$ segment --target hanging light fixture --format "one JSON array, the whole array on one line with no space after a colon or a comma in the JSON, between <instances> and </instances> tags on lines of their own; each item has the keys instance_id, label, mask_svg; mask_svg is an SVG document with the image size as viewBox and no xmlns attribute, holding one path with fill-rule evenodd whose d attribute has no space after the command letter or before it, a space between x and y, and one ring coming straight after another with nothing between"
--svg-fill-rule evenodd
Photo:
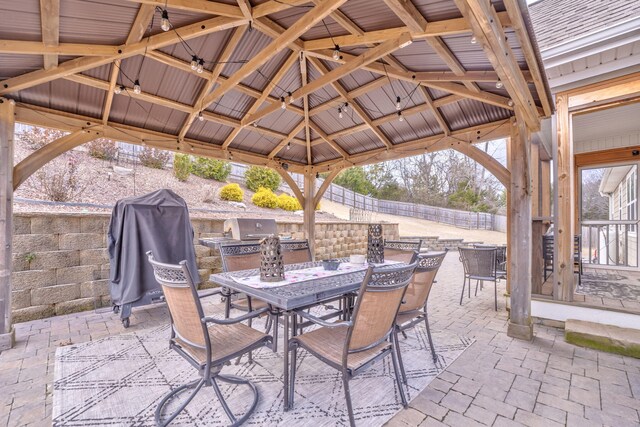
<instances>
[{"instance_id":1,"label":"hanging light fixture","mask_svg":"<svg viewBox=\"0 0 640 427\"><path fill-rule=\"evenodd\" d=\"M282 95L281 100L281 109L284 110L286 109L286 104L285 99Z\"/></svg>"},{"instance_id":2,"label":"hanging light fixture","mask_svg":"<svg viewBox=\"0 0 640 427\"><path fill-rule=\"evenodd\" d=\"M477 39L476 36L472 36L470 40L471 45L472 44L476 44L477 43Z\"/></svg>"},{"instance_id":3,"label":"hanging light fixture","mask_svg":"<svg viewBox=\"0 0 640 427\"><path fill-rule=\"evenodd\" d=\"M399 110L401 109L401 98L398 96L397 95L396 102L396 110L400 111Z\"/></svg>"},{"instance_id":4,"label":"hanging light fixture","mask_svg":"<svg viewBox=\"0 0 640 427\"><path fill-rule=\"evenodd\" d=\"M338 108L338 116L341 120L343 117L343 113L341 108Z\"/></svg>"},{"instance_id":5,"label":"hanging light fixture","mask_svg":"<svg viewBox=\"0 0 640 427\"><path fill-rule=\"evenodd\" d=\"M509 107L513 107L514 105L514 103L512 99L509 99L507 104L508 104Z\"/></svg>"},{"instance_id":6,"label":"hanging light fixture","mask_svg":"<svg viewBox=\"0 0 640 427\"><path fill-rule=\"evenodd\" d=\"M252 123L254 127L257 127L258 125L257 121L255 121Z\"/></svg>"},{"instance_id":7,"label":"hanging light fixture","mask_svg":"<svg viewBox=\"0 0 640 427\"><path fill-rule=\"evenodd\" d=\"M498 80L495 85L497 89L499 89L503 88L503 83L499 80Z\"/></svg>"},{"instance_id":8,"label":"hanging light fixture","mask_svg":"<svg viewBox=\"0 0 640 427\"><path fill-rule=\"evenodd\" d=\"M398 114L399 121L402 122L404 121L404 118L401 111L398 111L397 116Z\"/></svg>"},{"instance_id":9,"label":"hanging light fixture","mask_svg":"<svg viewBox=\"0 0 640 427\"><path fill-rule=\"evenodd\" d=\"M195 55L194 56L193 54L192 59L190 63L190 66L193 71L197 71L196 70L198 66L198 62L199 58Z\"/></svg>"},{"instance_id":10,"label":"hanging light fixture","mask_svg":"<svg viewBox=\"0 0 640 427\"><path fill-rule=\"evenodd\" d=\"M289 104L293 104L295 102L295 98L293 96L292 92L288 92L289 100Z\"/></svg>"},{"instance_id":11,"label":"hanging light fixture","mask_svg":"<svg viewBox=\"0 0 640 427\"><path fill-rule=\"evenodd\" d=\"M116 85L114 88L114 92L115 94L119 94L125 89L123 85Z\"/></svg>"},{"instance_id":12,"label":"hanging light fixture","mask_svg":"<svg viewBox=\"0 0 640 427\"><path fill-rule=\"evenodd\" d=\"M133 90L135 94L140 94L141 92L141 87L138 79L136 79L134 83Z\"/></svg>"},{"instance_id":13,"label":"hanging light fixture","mask_svg":"<svg viewBox=\"0 0 640 427\"><path fill-rule=\"evenodd\" d=\"M316 174L316 179L319 179L320 177L320 175L318 171Z\"/></svg>"},{"instance_id":14,"label":"hanging light fixture","mask_svg":"<svg viewBox=\"0 0 640 427\"><path fill-rule=\"evenodd\" d=\"M286 150L290 150L291 146L291 142L288 142L286 148Z\"/></svg>"},{"instance_id":15,"label":"hanging light fixture","mask_svg":"<svg viewBox=\"0 0 640 427\"><path fill-rule=\"evenodd\" d=\"M332 57L333 57L333 59L337 61L340 60L341 55L340 54L340 49L339 45L335 45L335 46Z\"/></svg>"},{"instance_id":16,"label":"hanging light fixture","mask_svg":"<svg viewBox=\"0 0 640 427\"><path fill-rule=\"evenodd\" d=\"M161 26L162 30L166 32L170 30L171 29L171 25L168 17L168 13L166 9L163 9L162 12L161 19Z\"/></svg>"},{"instance_id":17,"label":"hanging light fixture","mask_svg":"<svg viewBox=\"0 0 640 427\"><path fill-rule=\"evenodd\" d=\"M197 69L196 67L196 72L200 74L203 73L204 69L204 61L201 57L198 62Z\"/></svg>"},{"instance_id":18,"label":"hanging light fixture","mask_svg":"<svg viewBox=\"0 0 640 427\"><path fill-rule=\"evenodd\" d=\"M203 120L204 122L204 117L202 112L201 110L198 114L198 120L202 122Z\"/></svg>"},{"instance_id":19,"label":"hanging light fixture","mask_svg":"<svg viewBox=\"0 0 640 427\"><path fill-rule=\"evenodd\" d=\"M346 113L348 110L349 105L348 102L345 102L343 107L342 107L344 112Z\"/></svg>"}]
</instances>

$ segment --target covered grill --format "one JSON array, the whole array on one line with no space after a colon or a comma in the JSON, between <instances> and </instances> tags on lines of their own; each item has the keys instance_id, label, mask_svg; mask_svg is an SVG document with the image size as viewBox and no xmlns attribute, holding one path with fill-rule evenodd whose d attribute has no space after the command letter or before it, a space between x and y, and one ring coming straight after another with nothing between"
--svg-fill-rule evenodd
<instances>
[{"instance_id":1,"label":"covered grill","mask_svg":"<svg viewBox=\"0 0 640 427\"><path fill-rule=\"evenodd\" d=\"M140 306L163 300L162 290L155 279L152 267L147 260L146 251L152 251L155 258L161 262L175 264L183 260L187 261L189 269L195 273L197 268L193 239L194 235L186 202L171 190L163 189L142 196L123 199L117 202L112 213L108 234L108 249L110 261L110 274L109 281L111 298L115 313L120 311L120 316L125 327L129 327L129 318L132 307Z\"/></svg>"}]
</instances>

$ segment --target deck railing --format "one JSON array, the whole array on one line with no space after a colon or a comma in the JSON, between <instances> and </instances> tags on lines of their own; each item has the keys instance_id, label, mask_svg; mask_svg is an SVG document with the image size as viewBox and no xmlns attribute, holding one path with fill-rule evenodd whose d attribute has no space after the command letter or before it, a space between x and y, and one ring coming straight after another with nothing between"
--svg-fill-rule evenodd
<instances>
[{"instance_id":1,"label":"deck railing","mask_svg":"<svg viewBox=\"0 0 640 427\"><path fill-rule=\"evenodd\" d=\"M581 252L583 263L595 265L604 265L630 267L638 267L637 237L638 227L638 220L628 220L618 221L610 220L608 221L582 221L582 252Z\"/></svg>"}]
</instances>

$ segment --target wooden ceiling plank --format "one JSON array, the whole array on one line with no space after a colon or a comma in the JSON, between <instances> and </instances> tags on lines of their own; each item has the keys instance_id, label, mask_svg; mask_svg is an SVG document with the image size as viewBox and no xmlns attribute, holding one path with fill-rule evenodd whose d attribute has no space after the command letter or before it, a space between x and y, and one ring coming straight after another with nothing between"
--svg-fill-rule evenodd
<instances>
[{"instance_id":1,"label":"wooden ceiling plank","mask_svg":"<svg viewBox=\"0 0 640 427\"><path fill-rule=\"evenodd\" d=\"M130 29L125 45L129 45L138 42L143 38L147 28L152 20L155 9L153 5L142 4L139 9L135 19ZM120 59L116 59L113 64L110 73L109 84L103 105L102 114L102 120L105 125L107 123L110 114L114 96L114 90L117 83L117 78L119 74L121 61Z\"/></svg>"},{"instance_id":2,"label":"wooden ceiling plank","mask_svg":"<svg viewBox=\"0 0 640 427\"><path fill-rule=\"evenodd\" d=\"M234 29L232 34L218 58L216 60L216 64L211 72L211 76L208 81L202 88L199 93L193 106L193 110L186 119L178 135L178 139L183 139L196 118L202 110L201 105L205 97L211 90L217 82L221 72L235 50L238 44L244 35L247 28L247 25Z\"/></svg>"},{"instance_id":3,"label":"wooden ceiling plank","mask_svg":"<svg viewBox=\"0 0 640 427\"><path fill-rule=\"evenodd\" d=\"M226 17L219 17L184 26L173 31L155 34L129 46L123 45L118 48L123 52L115 55L92 57L81 57L67 61L50 70L38 70L7 79L0 83L0 95L15 92L60 78L68 75L77 73L113 62L117 59L125 59L152 50L178 43L181 39L188 40L215 32L233 28L246 23L246 19L234 19Z\"/></svg>"},{"instance_id":4,"label":"wooden ceiling plank","mask_svg":"<svg viewBox=\"0 0 640 427\"><path fill-rule=\"evenodd\" d=\"M40 14L41 22L42 42L45 47L55 47L59 45L60 10L60 0L40 0ZM58 64L58 54L44 54L44 68L48 70L57 66Z\"/></svg>"},{"instance_id":5,"label":"wooden ceiling plank","mask_svg":"<svg viewBox=\"0 0 640 427\"><path fill-rule=\"evenodd\" d=\"M204 103L207 106L217 99L230 89L267 62L283 50L286 49L288 44L296 40L318 22L342 5L347 0L327 0L320 5L313 8L272 41L268 46L242 66L240 69L219 86L205 98Z\"/></svg>"}]
</instances>

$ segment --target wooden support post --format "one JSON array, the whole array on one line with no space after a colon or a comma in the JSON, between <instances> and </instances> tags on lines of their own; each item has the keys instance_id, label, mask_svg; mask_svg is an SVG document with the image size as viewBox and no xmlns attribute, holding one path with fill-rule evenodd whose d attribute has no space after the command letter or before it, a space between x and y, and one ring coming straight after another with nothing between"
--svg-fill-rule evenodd
<instances>
[{"instance_id":1,"label":"wooden support post","mask_svg":"<svg viewBox=\"0 0 640 427\"><path fill-rule=\"evenodd\" d=\"M573 152L571 129L571 119L568 108L568 94L556 94L556 132L553 136L554 174L554 243L553 296L555 300L572 301L574 283L573 262L574 202L573 191L574 187Z\"/></svg>"},{"instance_id":2,"label":"wooden support post","mask_svg":"<svg viewBox=\"0 0 640 427\"><path fill-rule=\"evenodd\" d=\"M540 184L541 206L541 217L550 217L551 215L551 168L550 161L546 161L542 160L540 166L540 178L541 186Z\"/></svg>"},{"instance_id":3,"label":"wooden support post","mask_svg":"<svg viewBox=\"0 0 640 427\"><path fill-rule=\"evenodd\" d=\"M304 222L305 238L308 239L312 259L315 260L315 208L316 206L314 201L316 180L315 175L311 172L309 172L304 175Z\"/></svg>"},{"instance_id":4,"label":"wooden support post","mask_svg":"<svg viewBox=\"0 0 640 427\"><path fill-rule=\"evenodd\" d=\"M510 277L511 288L510 299L510 316L507 333L511 337L528 340L533 339L533 326L531 320L531 264L532 248L531 244L532 230L531 207L531 184L530 161L531 142L529 132L523 121L512 119L510 159L511 157L511 178L509 204L509 211L511 212L510 233L508 245L512 247L508 273Z\"/></svg>"},{"instance_id":5,"label":"wooden support post","mask_svg":"<svg viewBox=\"0 0 640 427\"><path fill-rule=\"evenodd\" d=\"M506 228L507 226L506 235L507 246L506 253L507 260L510 260L512 255L513 250L511 242L511 225L512 221L511 206L511 187L510 183L505 184L506 200ZM509 139L506 146L506 156L507 168L511 174L512 168L511 154L512 148L512 141ZM507 262L506 267L506 271L507 275L506 280L506 294L510 297L511 291L511 284L510 263Z\"/></svg>"},{"instance_id":6,"label":"wooden support post","mask_svg":"<svg viewBox=\"0 0 640 427\"><path fill-rule=\"evenodd\" d=\"M533 217L538 217L541 215L540 210L541 203L540 202L540 160L539 145L531 143L531 158L530 162L531 172L531 189L532 205L531 209Z\"/></svg>"},{"instance_id":7,"label":"wooden support post","mask_svg":"<svg viewBox=\"0 0 640 427\"><path fill-rule=\"evenodd\" d=\"M12 236L13 232L12 215L13 191L13 165L14 125L14 101L4 98L0 98L0 352L12 347L15 340L15 332L12 326L11 311L11 280L12 258Z\"/></svg>"}]
</instances>

